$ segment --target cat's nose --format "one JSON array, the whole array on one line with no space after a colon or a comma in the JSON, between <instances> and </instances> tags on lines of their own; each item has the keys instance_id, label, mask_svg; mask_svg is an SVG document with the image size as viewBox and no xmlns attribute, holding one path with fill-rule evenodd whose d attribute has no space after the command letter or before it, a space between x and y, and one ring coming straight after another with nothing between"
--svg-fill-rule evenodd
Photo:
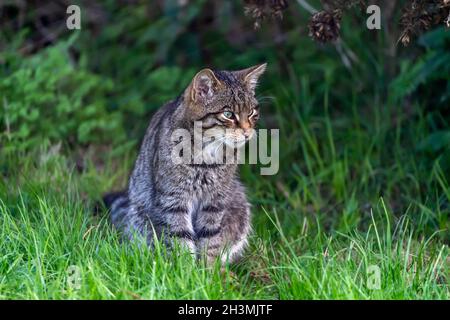
<instances>
[{"instance_id":1,"label":"cat's nose","mask_svg":"<svg viewBox=\"0 0 450 320\"><path fill-rule=\"evenodd\" d=\"M251 127L249 122L244 120L242 121L240 121L240 126L241 128L244 132L249 131L250 131Z\"/></svg>"},{"instance_id":2,"label":"cat's nose","mask_svg":"<svg viewBox=\"0 0 450 320\"><path fill-rule=\"evenodd\" d=\"M246 138L249 138L251 136L252 132L252 130L250 129L246 130L243 130L243 133Z\"/></svg>"}]
</instances>

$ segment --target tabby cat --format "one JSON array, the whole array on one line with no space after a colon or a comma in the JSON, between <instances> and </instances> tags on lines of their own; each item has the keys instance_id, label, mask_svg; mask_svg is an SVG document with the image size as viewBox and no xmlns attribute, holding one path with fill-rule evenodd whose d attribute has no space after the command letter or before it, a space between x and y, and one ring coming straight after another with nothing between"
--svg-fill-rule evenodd
<instances>
[{"instance_id":1,"label":"tabby cat","mask_svg":"<svg viewBox=\"0 0 450 320\"><path fill-rule=\"evenodd\" d=\"M197 161L179 162L173 161L173 151L177 141L173 138L175 130L182 129L195 136L195 124L200 124L201 129L214 134L216 142L229 148L236 148L250 139L254 133L254 128L259 116L259 107L254 93L259 78L266 68L266 63L238 71L214 71L210 69L204 69L197 73L185 91L174 101L168 103L158 110L151 120L145 136L126 191L107 194L104 198L105 205L109 208L113 225L129 238L136 234L144 235L150 245L155 236L164 241L170 247L175 239L184 247L197 257L205 257L209 264L218 258L223 263L236 261L243 253L250 230L250 205L247 201L244 188L236 176L237 164L222 161L223 153L217 152L217 161ZM200 144L203 150L209 145Z\"/></svg>"}]
</instances>

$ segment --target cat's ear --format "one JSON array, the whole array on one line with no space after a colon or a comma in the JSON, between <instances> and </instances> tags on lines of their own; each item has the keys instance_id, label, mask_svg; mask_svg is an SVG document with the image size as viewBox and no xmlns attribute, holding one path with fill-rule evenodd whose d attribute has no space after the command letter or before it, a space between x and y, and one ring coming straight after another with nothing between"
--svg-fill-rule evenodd
<instances>
[{"instance_id":1,"label":"cat's ear","mask_svg":"<svg viewBox=\"0 0 450 320\"><path fill-rule=\"evenodd\" d=\"M217 91L220 86L221 86L221 82L217 78L214 73L211 69L203 69L197 73L193 79L191 84L190 91L191 99L195 102L205 102L211 99Z\"/></svg>"},{"instance_id":2,"label":"cat's ear","mask_svg":"<svg viewBox=\"0 0 450 320\"><path fill-rule=\"evenodd\" d=\"M247 86L248 90L254 93L260 76L264 73L267 67L267 63L263 63L263 64L258 65L242 70L238 71L238 72L243 80L243 83Z\"/></svg>"}]
</instances>

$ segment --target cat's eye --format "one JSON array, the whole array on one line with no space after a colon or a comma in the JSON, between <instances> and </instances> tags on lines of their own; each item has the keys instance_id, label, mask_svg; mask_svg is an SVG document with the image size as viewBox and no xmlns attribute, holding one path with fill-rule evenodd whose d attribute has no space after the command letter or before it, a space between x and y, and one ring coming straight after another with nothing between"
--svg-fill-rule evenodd
<instances>
[{"instance_id":1,"label":"cat's eye","mask_svg":"<svg viewBox=\"0 0 450 320\"><path fill-rule=\"evenodd\" d=\"M230 111L224 111L223 114L224 117L228 119L232 119L234 114Z\"/></svg>"},{"instance_id":2,"label":"cat's eye","mask_svg":"<svg viewBox=\"0 0 450 320\"><path fill-rule=\"evenodd\" d=\"M256 115L256 109L252 109L249 114L248 117L250 118Z\"/></svg>"}]
</instances>

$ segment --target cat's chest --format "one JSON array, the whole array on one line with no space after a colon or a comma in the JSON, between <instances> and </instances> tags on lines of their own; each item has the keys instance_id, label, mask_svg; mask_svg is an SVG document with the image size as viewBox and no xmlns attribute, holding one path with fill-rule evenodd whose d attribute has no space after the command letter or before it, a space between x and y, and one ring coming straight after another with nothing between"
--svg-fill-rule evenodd
<instances>
[{"instance_id":1,"label":"cat's chest","mask_svg":"<svg viewBox=\"0 0 450 320\"><path fill-rule=\"evenodd\" d=\"M225 167L209 169L199 168L192 172L192 176L190 177L191 183L188 199L189 214L192 227L194 231L200 228L205 222L205 216L199 214L202 212L202 208L207 207L214 206L218 203L222 202L223 198L229 194L229 185L233 174L232 167L227 171Z\"/></svg>"},{"instance_id":2,"label":"cat's chest","mask_svg":"<svg viewBox=\"0 0 450 320\"><path fill-rule=\"evenodd\" d=\"M220 192L227 187L230 181L230 175L232 175L231 171L227 171L225 167L215 168L209 168L205 169L201 167L194 169L191 175L191 192L197 197L201 199L206 196L210 196L213 194L221 193Z\"/></svg>"}]
</instances>

